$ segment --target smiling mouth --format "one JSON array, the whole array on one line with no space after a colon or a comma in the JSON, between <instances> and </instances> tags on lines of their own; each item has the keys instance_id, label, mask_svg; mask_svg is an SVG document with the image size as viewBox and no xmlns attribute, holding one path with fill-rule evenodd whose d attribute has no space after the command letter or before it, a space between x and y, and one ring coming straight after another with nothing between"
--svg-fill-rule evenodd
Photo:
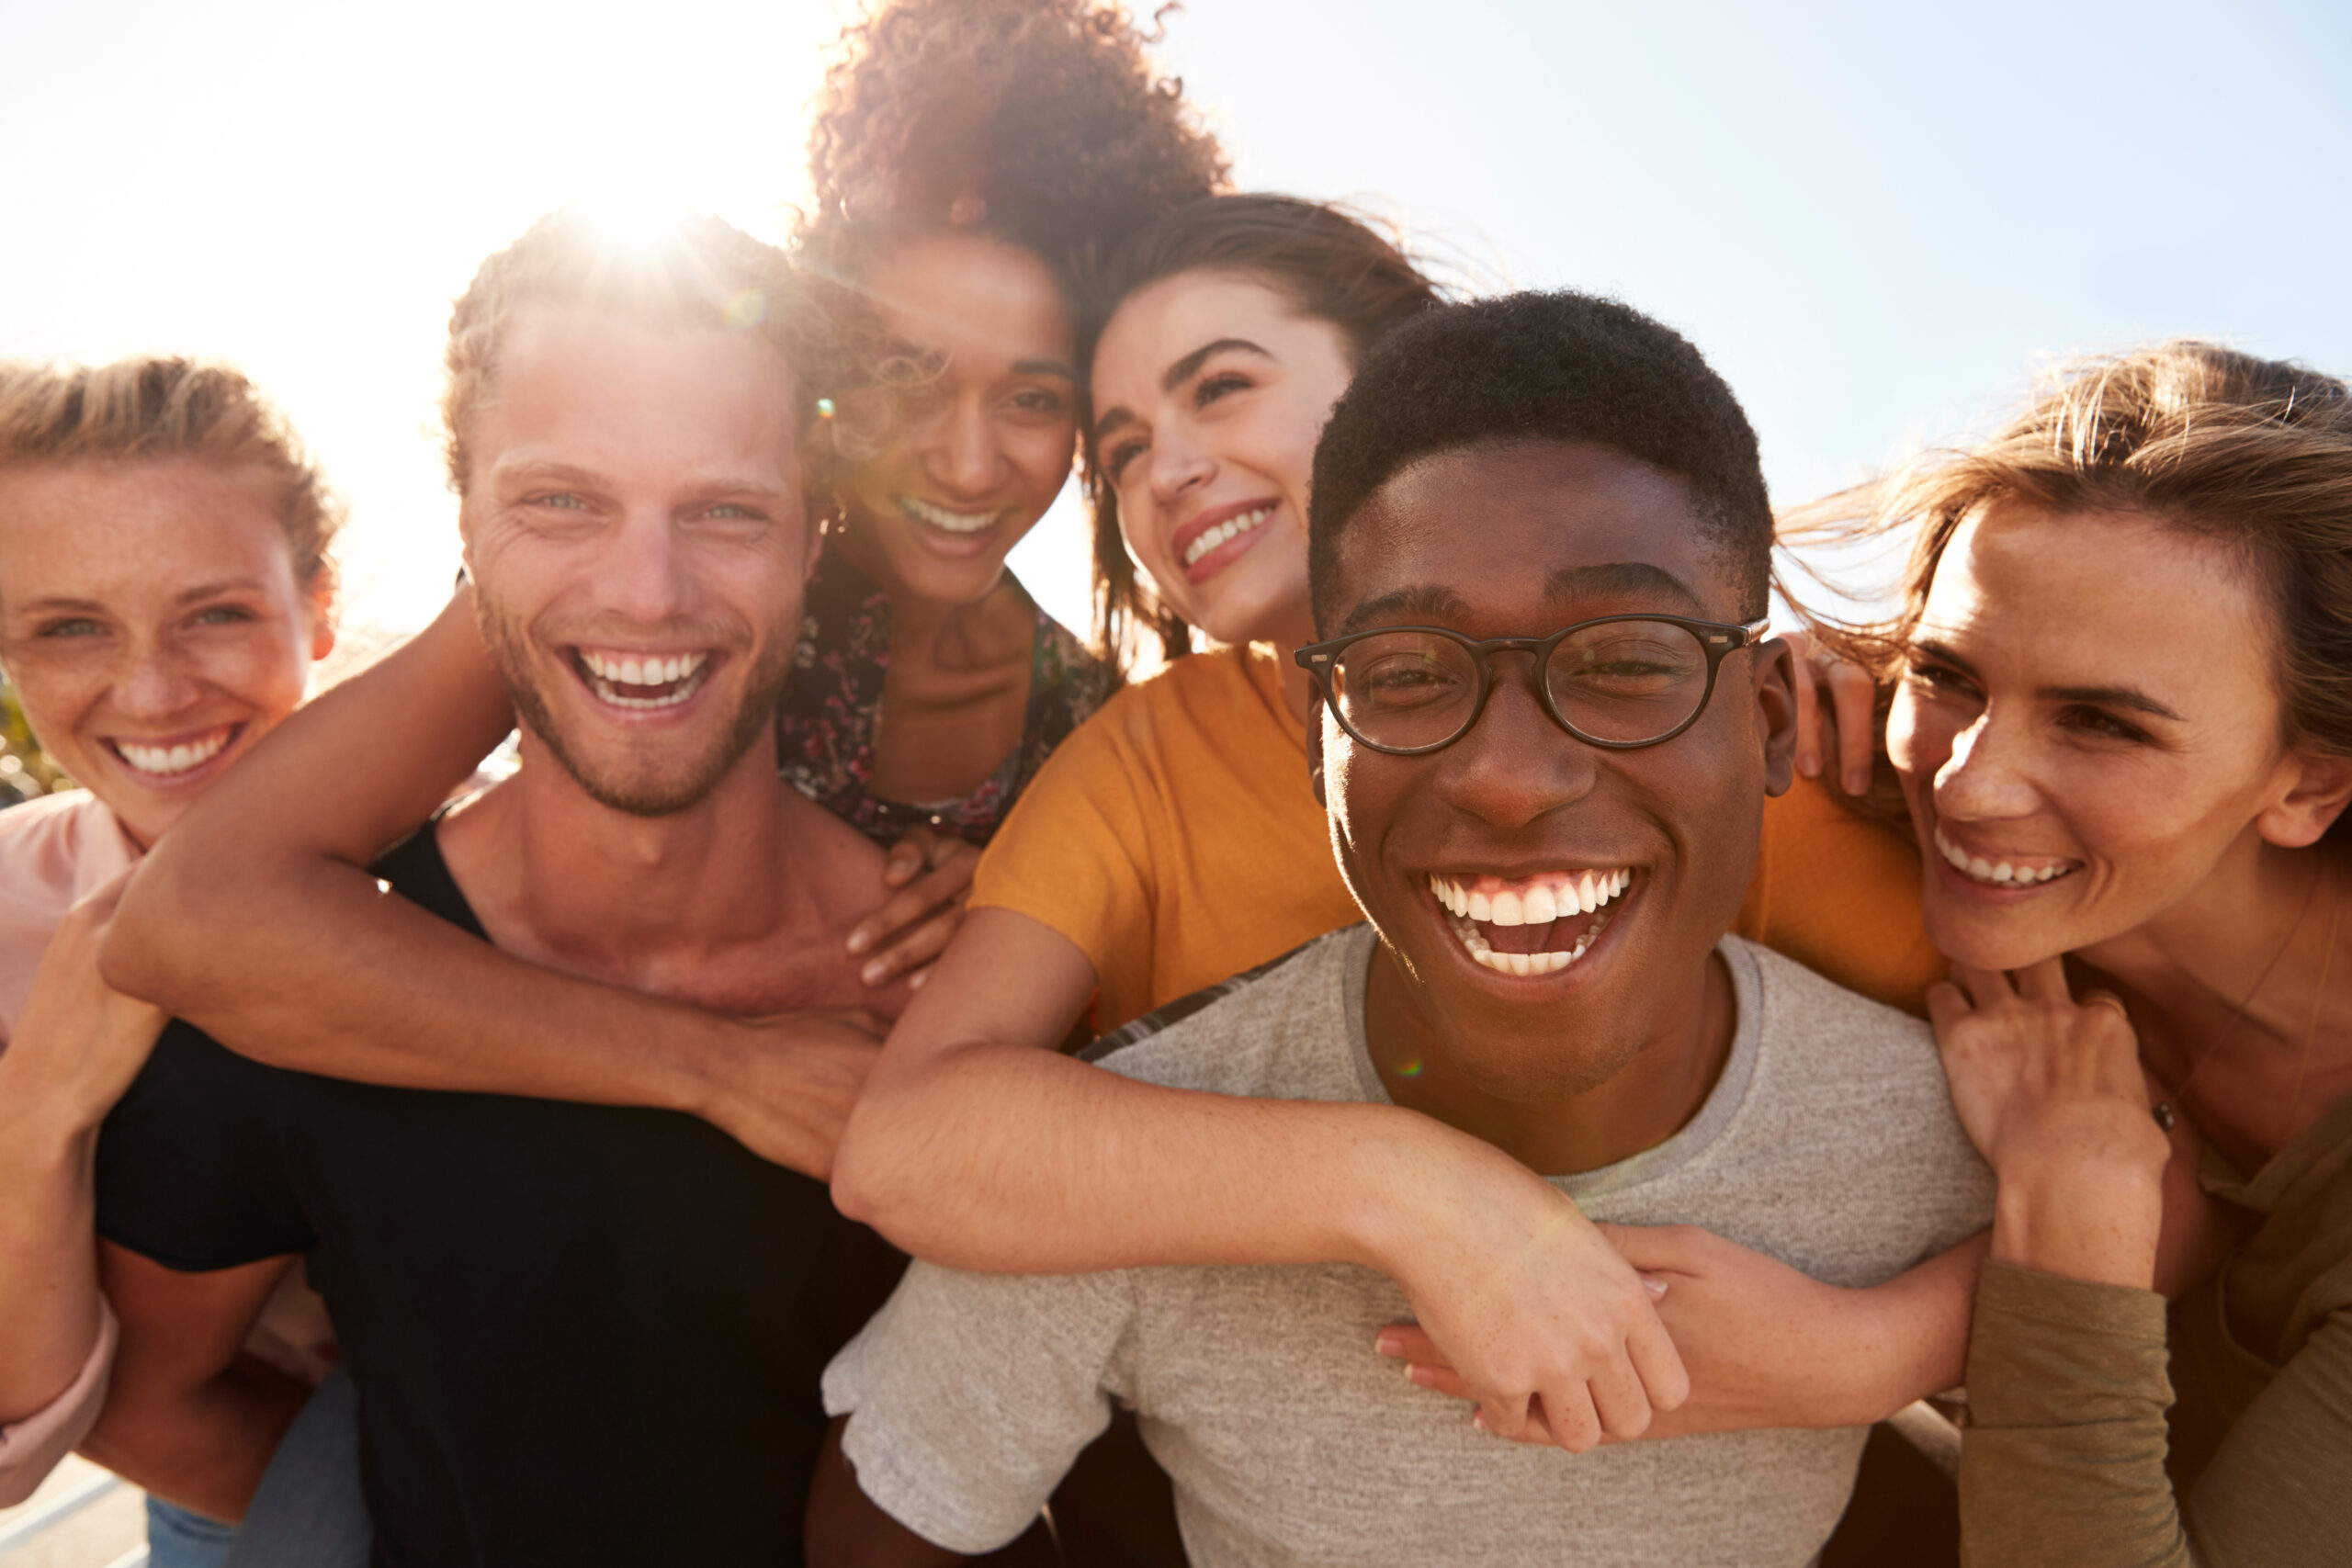
<instances>
[{"instance_id":1,"label":"smiling mouth","mask_svg":"<svg viewBox=\"0 0 2352 1568\"><path fill-rule=\"evenodd\" d=\"M1939 825L1932 831L1935 847L1943 859L1971 882L1992 887L2025 887L2037 886L2072 874L2082 866L2080 862L2060 858L2009 856L1996 861L1972 854L1947 839Z\"/></svg>"},{"instance_id":2,"label":"smiling mouth","mask_svg":"<svg viewBox=\"0 0 2352 1568\"><path fill-rule=\"evenodd\" d=\"M193 739L164 746L124 739L107 740L106 745L128 769L153 783L169 783L178 776L191 773L218 756L243 730L243 724L231 724L201 735Z\"/></svg>"},{"instance_id":3,"label":"smiling mouth","mask_svg":"<svg viewBox=\"0 0 2352 1568\"><path fill-rule=\"evenodd\" d=\"M1634 874L1631 867L1551 872L1516 880L1490 875L1451 876L1430 873L1429 886L1457 939L1474 961L1487 969L1519 977L1544 976L1565 970L1584 955L1615 918Z\"/></svg>"},{"instance_id":4,"label":"smiling mouth","mask_svg":"<svg viewBox=\"0 0 2352 1568\"><path fill-rule=\"evenodd\" d=\"M707 682L712 667L712 649L666 655L628 654L576 648L571 650L575 672L599 700L624 709L656 710L679 706L692 698Z\"/></svg>"},{"instance_id":5,"label":"smiling mouth","mask_svg":"<svg viewBox=\"0 0 2352 1568\"><path fill-rule=\"evenodd\" d=\"M918 523L953 535L968 536L984 532L996 525L1004 514L1001 509L971 513L955 512L911 496L901 495L896 498L898 505L904 514Z\"/></svg>"},{"instance_id":6,"label":"smiling mouth","mask_svg":"<svg viewBox=\"0 0 2352 1568\"><path fill-rule=\"evenodd\" d=\"M1188 569L1212 551L1237 537L1261 526L1272 517L1277 503L1266 503L1204 530L1186 544L1181 555L1181 565Z\"/></svg>"}]
</instances>

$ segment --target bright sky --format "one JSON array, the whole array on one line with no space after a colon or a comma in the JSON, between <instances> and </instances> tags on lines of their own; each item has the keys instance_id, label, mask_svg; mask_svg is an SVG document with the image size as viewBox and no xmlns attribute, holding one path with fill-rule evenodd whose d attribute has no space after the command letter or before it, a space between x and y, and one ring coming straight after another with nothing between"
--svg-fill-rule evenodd
<instances>
[{"instance_id":1,"label":"bright sky","mask_svg":"<svg viewBox=\"0 0 2352 1568\"><path fill-rule=\"evenodd\" d=\"M1726 375L1757 422L1777 499L1803 500L1984 418L2052 354L2188 332L2352 373L2352 298L2340 282L2352 243L2352 6L1978 3L1943 15L1881 4L1629 6L1589 0L1193 0L1170 18L1167 59L1226 137L1244 186L1367 200L1507 282L1611 291L1682 328ZM354 621L403 630L430 615L455 568L454 515L434 436L438 356L448 305L482 257L567 198L628 195L709 209L775 238L801 187L805 107L841 12L830 0L668 0L662 6L431 1L369 7L220 0L203 6L0 0L0 355L91 358L163 349L235 360L287 406L355 507L344 556ZM1049 609L1083 626L1086 547L1069 495L1013 560Z\"/></svg>"}]
</instances>

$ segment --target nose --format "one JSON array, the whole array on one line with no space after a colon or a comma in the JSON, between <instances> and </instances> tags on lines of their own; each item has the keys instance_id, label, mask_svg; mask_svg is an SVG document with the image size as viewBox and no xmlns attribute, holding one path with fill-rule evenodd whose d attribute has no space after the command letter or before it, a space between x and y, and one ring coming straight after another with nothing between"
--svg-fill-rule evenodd
<instances>
[{"instance_id":1,"label":"nose","mask_svg":"<svg viewBox=\"0 0 2352 1568\"><path fill-rule=\"evenodd\" d=\"M160 638L132 649L114 685L114 705L124 716L146 722L159 722L188 709L199 697L203 684L193 659L168 638Z\"/></svg>"},{"instance_id":2,"label":"nose","mask_svg":"<svg viewBox=\"0 0 2352 1568\"><path fill-rule=\"evenodd\" d=\"M1936 771L1933 795L1938 815L1958 821L1990 821L2029 816L2039 805L2040 792L2033 779L2030 742L2018 725L2002 721L1989 706L1953 738L1950 755Z\"/></svg>"},{"instance_id":3,"label":"nose","mask_svg":"<svg viewBox=\"0 0 2352 1568\"><path fill-rule=\"evenodd\" d=\"M1156 434L1147 457L1148 487L1154 501L1163 505L1173 504L1205 484L1216 472L1216 461L1184 431L1177 430Z\"/></svg>"},{"instance_id":4,"label":"nose","mask_svg":"<svg viewBox=\"0 0 2352 1568\"><path fill-rule=\"evenodd\" d=\"M1436 755L1439 795L1457 809L1499 829L1520 829L1590 794L1597 781L1600 764L1596 750L1562 729L1544 709L1534 689L1531 660L1522 653L1497 654L1493 683L1485 708L1464 736Z\"/></svg>"},{"instance_id":5,"label":"nose","mask_svg":"<svg viewBox=\"0 0 2352 1568\"><path fill-rule=\"evenodd\" d=\"M598 608L645 626L658 626L689 611L695 594L693 575L685 558L686 543L665 511L632 508L617 526L607 531L594 581Z\"/></svg>"},{"instance_id":6,"label":"nose","mask_svg":"<svg viewBox=\"0 0 2352 1568\"><path fill-rule=\"evenodd\" d=\"M943 412L928 432L923 453L926 476L961 498L980 498L995 488L1001 473L1001 457L994 428L985 407L976 399L961 398Z\"/></svg>"}]
</instances>

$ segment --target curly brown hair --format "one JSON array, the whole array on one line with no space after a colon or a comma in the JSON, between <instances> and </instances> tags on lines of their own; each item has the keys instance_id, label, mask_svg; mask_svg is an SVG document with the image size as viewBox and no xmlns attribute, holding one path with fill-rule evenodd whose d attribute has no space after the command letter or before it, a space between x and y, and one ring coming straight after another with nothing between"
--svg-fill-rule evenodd
<instances>
[{"instance_id":1,"label":"curly brown hair","mask_svg":"<svg viewBox=\"0 0 2352 1568\"><path fill-rule=\"evenodd\" d=\"M803 224L803 241L820 256L845 238L977 227L1033 250L1064 271L1160 214L1222 187L1229 170L1220 147L1182 98L1181 80L1160 74L1148 51L1159 34L1139 28L1125 7L1101 0L890 0L844 29L815 106L808 150L814 203Z\"/></svg>"},{"instance_id":2,"label":"curly brown hair","mask_svg":"<svg viewBox=\"0 0 2352 1568\"><path fill-rule=\"evenodd\" d=\"M876 456L895 440L921 388L939 368L883 333L858 286L876 251L908 236L953 231L986 233L1036 253L1053 268L1078 310L1078 276L1141 225L1224 186L1228 164L1217 142L1183 99L1181 80L1161 73L1148 52L1159 36L1110 0L886 0L843 28L814 106L808 150L813 202L802 214L794 246L833 324L831 363L818 377L837 412L812 437L810 459L832 475Z\"/></svg>"}]
</instances>

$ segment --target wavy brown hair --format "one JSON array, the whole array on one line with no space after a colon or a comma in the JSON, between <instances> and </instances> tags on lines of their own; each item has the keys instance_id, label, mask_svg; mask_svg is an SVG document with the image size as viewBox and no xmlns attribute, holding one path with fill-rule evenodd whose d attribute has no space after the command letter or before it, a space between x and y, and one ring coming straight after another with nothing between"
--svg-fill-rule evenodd
<instances>
[{"instance_id":1,"label":"wavy brown hair","mask_svg":"<svg viewBox=\"0 0 2352 1568\"><path fill-rule=\"evenodd\" d=\"M1432 281L1398 235L1370 216L1345 207L1274 195L1222 195L1193 202L1134 234L1087 284L1090 361L1092 339L1124 298L1157 282L1193 271L1234 274L1259 281L1286 299L1300 315L1335 325L1348 342L1351 365L1387 333L1454 292ZM1163 659L1190 652L1190 627L1151 593L1125 547L1115 494L1092 451L1090 434L1084 469L1093 513L1093 593L1097 641L1106 654L1126 667L1142 655L1141 633L1156 634Z\"/></svg>"},{"instance_id":2,"label":"wavy brown hair","mask_svg":"<svg viewBox=\"0 0 2352 1568\"><path fill-rule=\"evenodd\" d=\"M2272 655L2282 715L2281 745L2324 756L2352 756L2352 387L2294 362L2267 360L2191 339L2062 364L2041 380L2024 408L1979 446L1931 453L1889 476L1782 515L1782 545L1875 540L1912 533L1897 610L1884 620L1849 622L1806 609L1784 571L1779 586L1828 650L1865 668L1879 681L1877 753L1883 758L1885 706L1942 557L1960 525L1989 506L2016 501L2061 516L2131 513L2228 549L2269 599L2275 630ZM1887 769L1863 807L1900 814Z\"/></svg>"}]
</instances>

